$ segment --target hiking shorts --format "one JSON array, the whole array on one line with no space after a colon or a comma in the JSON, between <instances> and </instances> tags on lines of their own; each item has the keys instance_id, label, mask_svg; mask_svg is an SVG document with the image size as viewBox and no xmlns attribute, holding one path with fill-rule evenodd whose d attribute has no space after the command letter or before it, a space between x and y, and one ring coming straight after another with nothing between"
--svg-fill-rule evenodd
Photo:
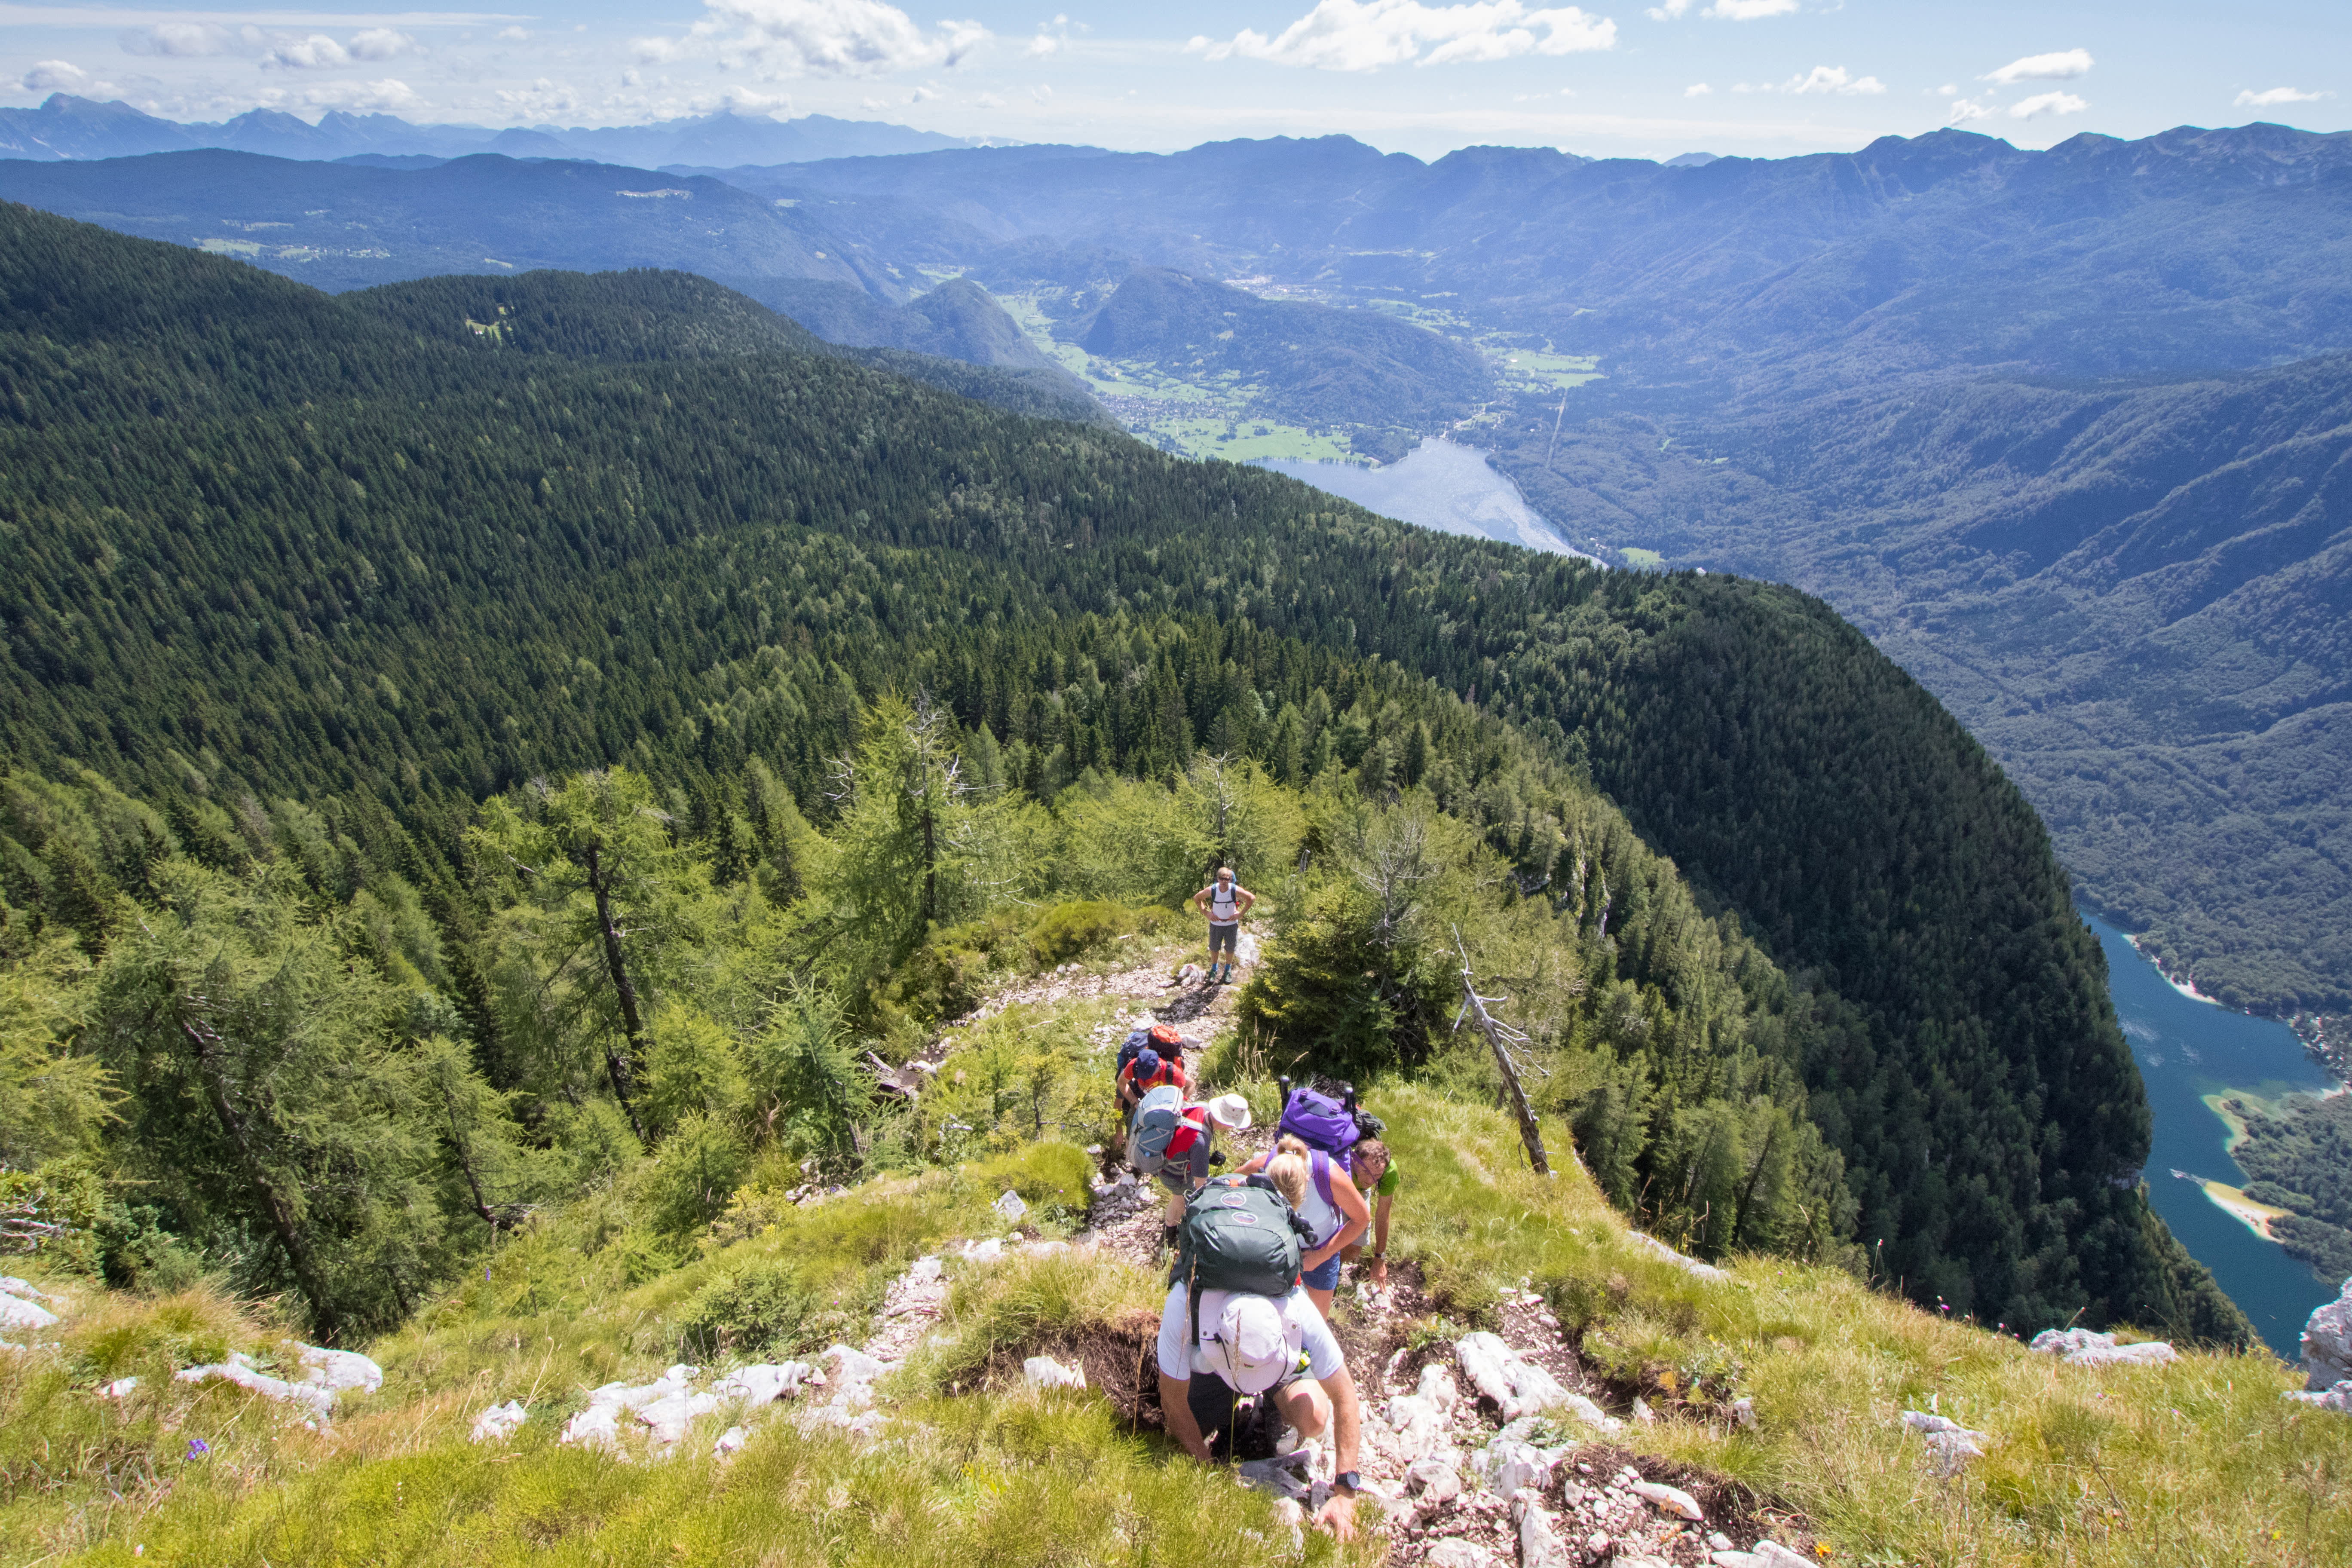
<instances>
[{"instance_id":1,"label":"hiking shorts","mask_svg":"<svg viewBox=\"0 0 2352 1568\"><path fill-rule=\"evenodd\" d=\"M1312 1268L1302 1270L1300 1282L1310 1290L1335 1291L1339 1280L1342 1260L1340 1253L1335 1251L1325 1262Z\"/></svg>"},{"instance_id":2,"label":"hiking shorts","mask_svg":"<svg viewBox=\"0 0 2352 1568\"><path fill-rule=\"evenodd\" d=\"M1213 963L1214 955L1222 951L1229 954L1236 953L1238 922L1229 925L1209 924L1209 950Z\"/></svg>"}]
</instances>

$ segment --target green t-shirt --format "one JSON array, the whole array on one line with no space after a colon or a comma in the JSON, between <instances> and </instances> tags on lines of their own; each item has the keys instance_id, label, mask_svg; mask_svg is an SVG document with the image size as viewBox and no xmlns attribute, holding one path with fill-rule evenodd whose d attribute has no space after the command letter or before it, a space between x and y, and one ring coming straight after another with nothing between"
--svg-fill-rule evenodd
<instances>
[{"instance_id":1,"label":"green t-shirt","mask_svg":"<svg viewBox=\"0 0 2352 1568\"><path fill-rule=\"evenodd\" d=\"M1370 1191L1374 1195L1381 1197L1392 1197L1399 1188L1400 1177L1400 1165L1392 1156L1386 1165L1382 1175Z\"/></svg>"}]
</instances>

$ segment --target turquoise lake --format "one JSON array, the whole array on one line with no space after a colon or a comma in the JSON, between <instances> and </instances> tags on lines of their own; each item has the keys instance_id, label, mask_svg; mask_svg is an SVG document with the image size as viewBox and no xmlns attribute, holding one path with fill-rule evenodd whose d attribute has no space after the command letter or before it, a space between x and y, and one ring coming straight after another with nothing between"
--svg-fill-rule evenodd
<instances>
[{"instance_id":1,"label":"turquoise lake","mask_svg":"<svg viewBox=\"0 0 2352 1568\"><path fill-rule=\"evenodd\" d=\"M2115 928L2085 916L2105 952L2115 1007L2146 1083L2153 1117L2153 1139L2146 1172L2152 1205L2192 1255L2207 1265L2274 1351L2291 1363L2300 1363L2300 1331L2312 1310L2337 1294L2297 1260L2212 1203L2197 1184L2173 1176L2176 1169L2235 1186L2248 1179L2226 1150L2228 1128L2201 1098L2229 1089L2268 1097L2289 1091L2322 1092L2336 1085L2285 1025L2242 1015L2183 994Z\"/></svg>"}]
</instances>

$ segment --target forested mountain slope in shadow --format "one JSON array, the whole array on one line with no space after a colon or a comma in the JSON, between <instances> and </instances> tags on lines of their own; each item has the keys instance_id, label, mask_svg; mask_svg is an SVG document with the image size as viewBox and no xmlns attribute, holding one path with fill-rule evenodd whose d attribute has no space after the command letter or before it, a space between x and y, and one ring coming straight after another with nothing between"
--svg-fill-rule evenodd
<instances>
[{"instance_id":1,"label":"forested mountain slope in shadow","mask_svg":"<svg viewBox=\"0 0 2352 1568\"><path fill-rule=\"evenodd\" d=\"M1735 423L1623 418L1568 429L1555 449L1548 431L1504 436L1499 459L1536 500L1580 536L1637 537L1678 561L1701 560L1794 580L1828 595L1947 701L2035 800L2086 898L2121 917L2168 965L2231 1004L2282 1013L2339 1011L2352 996L2352 360L2336 356L2244 376L2135 385L1976 382L1933 390L1820 399Z\"/></svg>"},{"instance_id":2,"label":"forested mountain slope in shadow","mask_svg":"<svg viewBox=\"0 0 2352 1568\"><path fill-rule=\"evenodd\" d=\"M909 648L1071 616L1181 616L1407 669L1610 791L1651 838L1755 931L1812 1002L1802 1068L1815 1119L1845 1160L1861 1229L1887 1277L2010 1321L2089 1314L2227 1335L2236 1316L2153 1217L2135 1184L2148 1137L2145 1098L2105 995L2099 957L2032 809L1935 701L1816 601L1726 577L1644 578L1392 525L1265 471L1182 462L1103 432L1030 422L826 357L786 353L578 360L399 329L364 296L338 300L231 263L12 209L0 236L7 425L0 427L0 521L13 532L0 587L8 636L0 684L10 761L54 773L90 766L196 821L205 800L371 798L429 842L448 842L483 797L568 769L630 760L695 790L760 758L822 814L825 714L909 679ZM1075 775L1100 753L1178 767L1201 746L1271 747L1275 718L1202 632L1146 679L1053 673L1058 700L1015 702L977 648L954 689L957 718ZM1643 889L1592 886L1573 837L1513 802L1477 750L1457 787L1488 794L1523 895L1632 901ZM1376 708L1328 732L1381 789L1427 749ZM625 342L638 328L564 328L603 283L548 281L549 345ZM1623 1051L1690 1023L1664 1013L1625 1021ZM426 286L514 289L511 318L546 320L519 279ZM644 278L616 281L632 320L649 321Z\"/></svg>"}]
</instances>

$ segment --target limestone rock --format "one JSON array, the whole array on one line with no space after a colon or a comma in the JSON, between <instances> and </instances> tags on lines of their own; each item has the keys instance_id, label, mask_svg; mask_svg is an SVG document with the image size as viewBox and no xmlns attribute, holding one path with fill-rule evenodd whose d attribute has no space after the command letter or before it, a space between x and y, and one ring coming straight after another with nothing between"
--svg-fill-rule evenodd
<instances>
[{"instance_id":1,"label":"limestone rock","mask_svg":"<svg viewBox=\"0 0 2352 1568\"><path fill-rule=\"evenodd\" d=\"M1472 1470L1495 1493L1507 1500L1527 1487L1540 1489L1548 1485L1555 1466L1572 1450L1572 1444L1541 1448L1531 1440L1537 1419L1527 1415L1509 1424L1496 1433L1472 1458Z\"/></svg>"},{"instance_id":2,"label":"limestone rock","mask_svg":"<svg viewBox=\"0 0 2352 1568\"><path fill-rule=\"evenodd\" d=\"M381 1367L368 1357L352 1352L306 1345L299 1346L300 1363L304 1369L303 1382L332 1394L349 1388L360 1388L372 1393L381 1388L383 1375Z\"/></svg>"},{"instance_id":3,"label":"limestone rock","mask_svg":"<svg viewBox=\"0 0 2352 1568\"><path fill-rule=\"evenodd\" d=\"M249 1356L236 1352L226 1363L185 1368L174 1374L177 1381L197 1384L214 1380L227 1382L269 1399L303 1407L315 1421L328 1419L335 1395L327 1390L306 1383L297 1384L271 1377L256 1370Z\"/></svg>"},{"instance_id":4,"label":"limestone rock","mask_svg":"<svg viewBox=\"0 0 2352 1568\"><path fill-rule=\"evenodd\" d=\"M45 1328L58 1323L60 1320L58 1314L22 1296L12 1292L0 1295L0 1330L26 1330ZM12 1281L21 1286L23 1281Z\"/></svg>"},{"instance_id":5,"label":"limestone rock","mask_svg":"<svg viewBox=\"0 0 2352 1568\"><path fill-rule=\"evenodd\" d=\"M1531 1487L1511 1493L1511 1511L1517 1533L1520 1568L1570 1568L1575 1560L1559 1535L1550 1514L1541 1505L1541 1494Z\"/></svg>"},{"instance_id":6,"label":"limestone rock","mask_svg":"<svg viewBox=\"0 0 2352 1568\"><path fill-rule=\"evenodd\" d=\"M1645 1480L1636 1480L1631 1484L1630 1490L1658 1507L1693 1522L1704 1522L1704 1515L1697 1502L1685 1490L1667 1485Z\"/></svg>"},{"instance_id":7,"label":"limestone rock","mask_svg":"<svg viewBox=\"0 0 2352 1568\"><path fill-rule=\"evenodd\" d=\"M2063 1330L2046 1330L2036 1335L2030 1347L2038 1352L2061 1356L2067 1363L2087 1365L2127 1364L2132 1365L2167 1364L2179 1359L2171 1344L2156 1341L2119 1346L2113 1333L2099 1333L2077 1328Z\"/></svg>"},{"instance_id":8,"label":"limestone rock","mask_svg":"<svg viewBox=\"0 0 2352 1568\"><path fill-rule=\"evenodd\" d=\"M2287 1391L2283 1397L2318 1408L2338 1413L2352 1414L2352 1380L2346 1380L2323 1392Z\"/></svg>"},{"instance_id":9,"label":"limestone rock","mask_svg":"<svg viewBox=\"0 0 2352 1568\"><path fill-rule=\"evenodd\" d=\"M1937 1414L1906 1411L1900 1419L1906 1427L1920 1434L1929 1452L1929 1469L1940 1478L1948 1479L1958 1473L1968 1459L1984 1456L1986 1445L1993 1441L1988 1434L1963 1428L1948 1418Z\"/></svg>"},{"instance_id":10,"label":"limestone rock","mask_svg":"<svg viewBox=\"0 0 2352 1568\"><path fill-rule=\"evenodd\" d=\"M1428 1504L1436 1505L1449 1501L1462 1494L1463 1484L1451 1452L1444 1456L1431 1455L1415 1460L1406 1468L1406 1487Z\"/></svg>"},{"instance_id":11,"label":"limestone rock","mask_svg":"<svg viewBox=\"0 0 2352 1568\"><path fill-rule=\"evenodd\" d=\"M1431 1568L1496 1568L1493 1555L1474 1543L1455 1538L1446 1538L1432 1543L1423 1554L1423 1562Z\"/></svg>"},{"instance_id":12,"label":"limestone rock","mask_svg":"<svg viewBox=\"0 0 2352 1568\"><path fill-rule=\"evenodd\" d=\"M1024 1380L1028 1386L1037 1388L1074 1388L1083 1390L1087 1385L1083 1368L1073 1369L1048 1356L1034 1356L1026 1359L1024 1364Z\"/></svg>"},{"instance_id":13,"label":"limestone rock","mask_svg":"<svg viewBox=\"0 0 2352 1568\"><path fill-rule=\"evenodd\" d=\"M1759 1568L1815 1568L1807 1558L1784 1545L1769 1540L1760 1540L1754 1547L1752 1556Z\"/></svg>"},{"instance_id":14,"label":"limestone rock","mask_svg":"<svg viewBox=\"0 0 2352 1568\"><path fill-rule=\"evenodd\" d=\"M1456 1342L1456 1358L1468 1382L1496 1405L1506 1424L1529 1414L1562 1406L1604 1431L1613 1431L1622 1426L1580 1395L1572 1394L1546 1370L1525 1360L1496 1334L1477 1331Z\"/></svg>"},{"instance_id":15,"label":"limestone rock","mask_svg":"<svg viewBox=\"0 0 2352 1568\"><path fill-rule=\"evenodd\" d=\"M2303 1331L2301 1345L2306 1374L2306 1391L2326 1393L2352 1379L2352 1279L2346 1279L2336 1300L2322 1305L2311 1314Z\"/></svg>"},{"instance_id":16,"label":"limestone rock","mask_svg":"<svg viewBox=\"0 0 2352 1568\"><path fill-rule=\"evenodd\" d=\"M740 1450L748 1439L748 1430L740 1425L729 1428L713 1443L712 1457L717 1459L728 1458Z\"/></svg>"},{"instance_id":17,"label":"limestone rock","mask_svg":"<svg viewBox=\"0 0 2352 1568\"><path fill-rule=\"evenodd\" d=\"M1628 1231L1628 1239L1645 1251L1681 1268L1694 1277L1711 1283L1726 1281L1729 1277L1724 1270L1682 1254L1655 1238L1637 1231Z\"/></svg>"},{"instance_id":18,"label":"limestone rock","mask_svg":"<svg viewBox=\"0 0 2352 1568\"><path fill-rule=\"evenodd\" d=\"M1018 1224L1027 1214L1027 1205L1015 1190L1008 1189L991 1205L1009 1224Z\"/></svg>"},{"instance_id":19,"label":"limestone rock","mask_svg":"<svg viewBox=\"0 0 2352 1568\"><path fill-rule=\"evenodd\" d=\"M470 1440L476 1443L489 1441L504 1441L527 1420L527 1410L520 1401L510 1400L487 1408L480 1413L473 1425Z\"/></svg>"}]
</instances>

